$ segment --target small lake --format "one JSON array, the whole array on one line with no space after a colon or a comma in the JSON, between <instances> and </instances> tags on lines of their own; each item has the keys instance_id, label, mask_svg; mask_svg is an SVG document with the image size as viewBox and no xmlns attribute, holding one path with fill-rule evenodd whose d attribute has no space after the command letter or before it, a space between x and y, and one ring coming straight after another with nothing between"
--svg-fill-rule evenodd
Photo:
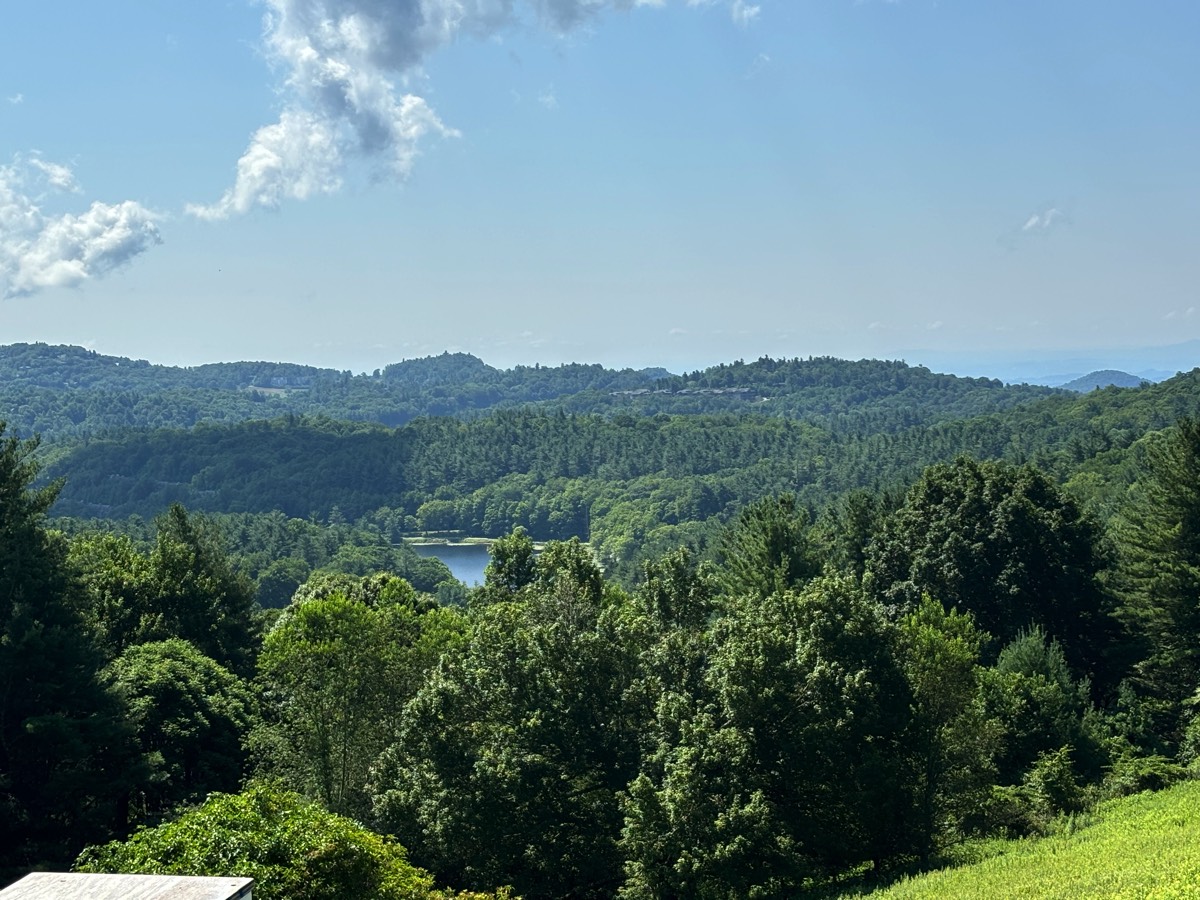
<instances>
[{"instance_id":1,"label":"small lake","mask_svg":"<svg viewBox=\"0 0 1200 900\"><path fill-rule=\"evenodd\" d=\"M482 584L484 580L484 570L490 558L487 544L430 544L428 545L413 545L413 549L422 557L435 557L445 563L455 578L470 587Z\"/></svg>"}]
</instances>

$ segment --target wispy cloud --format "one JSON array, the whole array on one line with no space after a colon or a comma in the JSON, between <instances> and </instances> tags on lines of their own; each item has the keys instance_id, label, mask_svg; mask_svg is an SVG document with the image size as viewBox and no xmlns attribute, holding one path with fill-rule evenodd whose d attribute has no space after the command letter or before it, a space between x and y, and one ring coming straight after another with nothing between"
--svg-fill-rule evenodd
<instances>
[{"instance_id":1,"label":"wispy cloud","mask_svg":"<svg viewBox=\"0 0 1200 900\"><path fill-rule=\"evenodd\" d=\"M748 3L743 0L734 0L731 7L731 14L734 22L740 25L745 26L757 18L761 11L761 6Z\"/></svg>"},{"instance_id":2,"label":"wispy cloud","mask_svg":"<svg viewBox=\"0 0 1200 900\"><path fill-rule=\"evenodd\" d=\"M32 295L46 288L75 286L113 270L160 242L156 215L132 200L110 205L94 201L83 214L44 215L37 199L49 192L76 191L77 187L70 168L36 158L17 158L9 166L0 166L0 297L7 298Z\"/></svg>"},{"instance_id":3,"label":"wispy cloud","mask_svg":"<svg viewBox=\"0 0 1200 900\"><path fill-rule=\"evenodd\" d=\"M538 102L546 109L552 111L558 108L559 103L553 86L551 85L540 93L538 97Z\"/></svg>"},{"instance_id":4,"label":"wispy cloud","mask_svg":"<svg viewBox=\"0 0 1200 900\"><path fill-rule=\"evenodd\" d=\"M284 72L283 109L277 122L258 128L237 164L234 184L214 203L188 205L189 214L214 221L262 207L273 208L285 200L335 192L341 187L347 165L357 160L373 167L378 175L402 179L410 173L423 140L430 136L455 137L459 132L444 123L421 95L404 91L431 53L462 36L485 38L520 23L520 7L527 7L542 26L559 34L572 30L607 9L662 6L664 0L525 0L444 0L264 0L268 9L264 39L267 55ZM758 16L760 7L742 0L725 0L734 22L745 25ZM553 93L540 96L543 106L554 107ZM706 5L714 0L688 0L688 6Z\"/></svg>"},{"instance_id":5,"label":"wispy cloud","mask_svg":"<svg viewBox=\"0 0 1200 900\"><path fill-rule=\"evenodd\" d=\"M770 56L765 53L760 52L754 58L743 75L746 80L753 79L770 66L772 61Z\"/></svg>"},{"instance_id":6,"label":"wispy cloud","mask_svg":"<svg viewBox=\"0 0 1200 900\"><path fill-rule=\"evenodd\" d=\"M45 161L38 156L34 156L27 160L29 165L41 172L50 187L59 191L77 192L79 189L74 177L74 173L68 166Z\"/></svg>"},{"instance_id":7,"label":"wispy cloud","mask_svg":"<svg viewBox=\"0 0 1200 900\"><path fill-rule=\"evenodd\" d=\"M1020 226L1012 229L999 237L1000 244L1013 251L1024 241L1042 237L1071 223L1071 218L1060 205L1046 205L1029 214Z\"/></svg>"},{"instance_id":8,"label":"wispy cloud","mask_svg":"<svg viewBox=\"0 0 1200 900\"><path fill-rule=\"evenodd\" d=\"M25 98L22 93L18 92L18 93L11 95L6 98L7 102L11 105L19 105L23 103Z\"/></svg>"},{"instance_id":9,"label":"wispy cloud","mask_svg":"<svg viewBox=\"0 0 1200 900\"><path fill-rule=\"evenodd\" d=\"M746 0L729 0L728 5L733 22L743 26L748 24L759 16L761 9L759 5L746 2ZM696 7L712 6L718 0L687 0L687 6ZM659 6L663 5L661 0L637 0L636 5L650 5Z\"/></svg>"},{"instance_id":10,"label":"wispy cloud","mask_svg":"<svg viewBox=\"0 0 1200 900\"><path fill-rule=\"evenodd\" d=\"M1064 213L1055 206L1042 211L1031 214L1020 230L1025 233L1046 231L1065 220Z\"/></svg>"}]
</instances>

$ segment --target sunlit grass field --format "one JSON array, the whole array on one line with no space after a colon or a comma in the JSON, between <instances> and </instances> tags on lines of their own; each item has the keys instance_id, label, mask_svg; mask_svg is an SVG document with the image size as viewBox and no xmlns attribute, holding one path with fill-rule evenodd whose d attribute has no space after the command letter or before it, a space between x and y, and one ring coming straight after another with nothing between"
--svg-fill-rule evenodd
<instances>
[{"instance_id":1,"label":"sunlit grass field","mask_svg":"<svg viewBox=\"0 0 1200 900\"><path fill-rule=\"evenodd\" d=\"M980 862L915 877L868 895L875 900L921 898L1124 898L1143 900L1175 900L1179 898L1200 898L1200 782L1188 782L1162 792L1146 793L1100 805L1091 824L1074 832L1006 843L1000 853Z\"/></svg>"}]
</instances>

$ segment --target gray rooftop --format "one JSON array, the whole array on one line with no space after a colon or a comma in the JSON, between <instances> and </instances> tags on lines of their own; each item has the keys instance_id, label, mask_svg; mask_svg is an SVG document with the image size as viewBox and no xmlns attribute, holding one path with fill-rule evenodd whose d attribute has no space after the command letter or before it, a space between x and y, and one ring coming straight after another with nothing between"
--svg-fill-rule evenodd
<instances>
[{"instance_id":1,"label":"gray rooftop","mask_svg":"<svg viewBox=\"0 0 1200 900\"><path fill-rule=\"evenodd\" d=\"M248 878L64 873L37 872L26 876L0 892L0 900L250 900L253 880Z\"/></svg>"}]
</instances>

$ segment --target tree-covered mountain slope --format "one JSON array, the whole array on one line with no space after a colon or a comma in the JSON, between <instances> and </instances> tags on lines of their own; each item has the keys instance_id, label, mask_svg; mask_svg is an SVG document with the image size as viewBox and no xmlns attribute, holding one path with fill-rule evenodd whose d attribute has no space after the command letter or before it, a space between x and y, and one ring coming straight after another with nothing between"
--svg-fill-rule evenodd
<instances>
[{"instance_id":1,"label":"tree-covered mountain slope","mask_svg":"<svg viewBox=\"0 0 1200 900\"><path fill-rule=\"evenodd\" d=\"M821 358L738 362L674 377L660 369L615 371L598 365L520 366L501 371L468 354L456 353L399 362L367 376L285 363L237 362L182 368L102 355L78 347L18 344L0 347L0 413L13 433L50 439L94 435L127 428L189 428L201 423L265 420L292 413L397 426L421 416L473 416L491 410L546 403L576 413L684 414L752 411L861 430L891 429L1002 410L1050 395L1053 389L937 374L899 362Z\"/></svg>"},{"instance_id":2,"label":"tree-covered mountain slope","mask_svg":"<svg viewBox=\"0 0 1200 900\"><path fill-rule=\"evenodd\" d=\"M1108 389L1086 395L1060 394L1002 412L893 430L839 429L755 413L659 416L572 414L531 409L505 410L474 419L420 418L400 428L305 417L125 433L56 447L46 476L66 480L55 512L77 516L153 516L174 501L207 512L283 512L293 517L326 519L335 508L351 522L386 509L384 529L395 534L417 529L500 536L519 524L540 540L578 536L640 546L649 534L715 518L724 521L742 504L774 492L790 491L814 511L851 489L902 490L928 465L965 453L978 458L1035 463L1062 483L1076 476L1088 496L1119 489L1139 439L1186 416L1200 415L1200 371L1139 389Z\"/></svg>"},{"instance_id":3,"label":"tree-covered mountain slope","mask_svg":"<svg viewBox=\"0 0 1200 900\"><path fill-rule=\"evenodd\" d=\"M1083 393L1110 386L1123 387L1137 387L1141 385L1144 379L1126 372L1108 369L1091 372L1061 385L1062 389Z\"/></svg>"}]
</instances>

